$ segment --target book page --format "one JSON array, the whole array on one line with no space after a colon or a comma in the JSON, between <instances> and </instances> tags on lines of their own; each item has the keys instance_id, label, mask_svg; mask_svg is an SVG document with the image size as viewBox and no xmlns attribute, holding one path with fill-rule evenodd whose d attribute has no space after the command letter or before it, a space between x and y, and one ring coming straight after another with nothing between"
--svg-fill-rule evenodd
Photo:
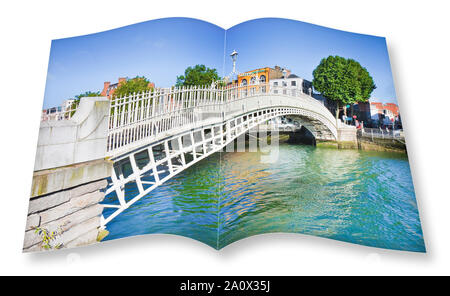
<instances>
[{"instance_id":1,"label":"book page","mask_svg":"<svg viewBox=\"0 0 450 296\"><path fill-rule=\"evenodd\" d=\"M220 229L219 248L254 235L277 232L306 234L376 247L423 252L425 248L406 148L400 111L394 86L385 38L341 31L293 20L264 18L241 23L226 31L226 53L238 52L237 60L227 57L225 70L239 88L242 103L253 100L257 107L243 106L242 114L253 115L260 124L252 129L242 140L244 150L224 153L222 160L223 188L220 203ZM269 110L268 117L260 114ZM356 68L354 76L348 75Z\"/></svg>"},{"instance_id":2,"label":"book page","mask_svg":"<svg viewBox=\"0 0 450 296\"><path fill-rule=\"evenodd\" d=\"M200 20L184 18L166 18L141 23L90 35L54 40L52 44L41 121L36 159L23 250L28 252L68 248L144 234L174 234L198 240L215 248L217 244L219 159L217 154L213 156L203 139L212 133L197 128L197 121L201 119L201 106L207 102L206 92L211 89L211 84L222 75L225 30L215 25ZM181 140L183 147L177 146Z\"/></svg>"}]
</instances>

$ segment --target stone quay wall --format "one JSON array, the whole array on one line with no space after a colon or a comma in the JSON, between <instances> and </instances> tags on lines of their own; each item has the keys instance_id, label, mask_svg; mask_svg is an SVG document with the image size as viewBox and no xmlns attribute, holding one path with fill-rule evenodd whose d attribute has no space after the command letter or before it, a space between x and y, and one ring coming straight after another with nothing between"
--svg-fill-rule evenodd
<instances>
[{"instance_id":1,"label":"stone quay wall","mask_svg":"<svg viewBox=\"0 0 450 296\"><path fill-rule=\"evenodd\" d=\"M390 139L374 138L363 136L358 135L358 145L359 149L364 150L375 151L396 152L403 153L407 153L406 145L404 141L404 138L400 140L396 139Z\"/></svg>"},{"instance_id":2,"label":"stone quay wall","mask_svg":"<svg viewBox=\"0 0 450 296\"><path fill-rule=\"evenodd\" d=\"M35 173L33 177L33 195L30 199L24 240L23 251L28 252L82 246L92 244L97 242L102 231L100 225L102 212L104 207L100 204L104 198L104 190L107 185L107 178L110 174L113 165L105 159L42 172ZM44 240L44 236L41 230L48 233L55 232L54 239L47 243Z\"/></svg>"},{"instance_id":3,"label":"stone quay wall","mask_svg":"<svg viewBox=\"0 0 450 296\"><path fill-rule=\"evenodd\" d=\"M324 140L320 140L316 139L316 146L321 147L329 148L348 149L358 149L357 131L355 126L346 125L339 121L337 132L337 141Z\"/></svg>"}]
</instances>

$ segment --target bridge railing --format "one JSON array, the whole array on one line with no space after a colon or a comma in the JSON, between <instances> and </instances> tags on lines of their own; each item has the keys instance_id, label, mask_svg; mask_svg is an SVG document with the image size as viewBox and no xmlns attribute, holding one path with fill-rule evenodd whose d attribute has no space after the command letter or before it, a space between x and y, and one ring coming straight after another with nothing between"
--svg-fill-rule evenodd
<instances>
[{"instance_id":1,"label":"bridge railing","mask_svg":"<svg viewBox=\"0 0 450 296\"><path fill-rule=\"evenodd\" d=\"M322 115L332 125L336 125L336 121L333 115L317 100L299 90L291 89L280 86L272 86L268 83L247 85L215 87L211 86L196 86L165 88L159 88L141 93L137 93L124 97L112 98L111 103L111 109L109 121L108 152L119 150L130 144L158 135L160 136L169 131L176 128L196 125L219 120L228 114L242 112L247 104L239 104L250 98L268 95L287 96L301 99L295 101L296 107L307 109Z\"/></svg>"},{"instance_id":2,"label":"bridge railing","mask_svg":"<svg viewBox=\"0 0 450 296\"><path fill-rule=\"evenodd\" d=\"M360 136L371 138L392 139L404 139L404 135L403 130L394 130L378 128L362 128L359 132Z\"/></svg>"}]
</instances>

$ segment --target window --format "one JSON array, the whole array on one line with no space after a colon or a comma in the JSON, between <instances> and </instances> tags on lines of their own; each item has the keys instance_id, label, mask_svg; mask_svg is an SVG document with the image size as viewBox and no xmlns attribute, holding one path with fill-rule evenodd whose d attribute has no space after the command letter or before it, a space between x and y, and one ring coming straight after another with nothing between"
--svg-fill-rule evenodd
<instances>
[{"instance_id":1,"label":"window","mask_svg":"<svg viewBox=\"0 0 450 296\"><path fill-rule=\"evenodd\" d=\"M248 95L247 88L248 87L245 87L242 91L241 96L246 97ZM247 86L248 83L246 79L243 79L241 82L241 84L242 86Z\"/></svg>"},{"instance_id":2,"label":"window","mask_svg":"<svg viewBox=\"0 0 450 296\"><path fill-rule=\"evenodd\" d=\"M285 87L287 86L287 82L283 81L282 86Z\"/></svg>"},{"instance_id":3,"label":"window","mask_svg":"<svg viewBox=\"0 0 450 296\"><path fill-rule=\"evenodd\" d=\"M253 76L250 81L250 84L256 84L256 78L257 77Z\"/></svg>"},{"instance_id":4,"label":"window","mask_svg":"<svg viewBox=\"0 0 450 296\"><path fill-rule=\"evenodd\" d=\"M278 82L274 82L273 86L274 84L274 86L278 86Z\"/></svg>"},{"instance_id":5,"label":"window","mask_svg":"<svg viewBox=\"0 0 450 296\"><path fill-rule=\"evenodd\" d=\"M295 81L291 81L291 86L296 86L296 81L294 80Z\"/></svg>"},{"instance_id":6,"label":"window","mask_svg":"<svg viewBox=\"0 0 450 296\"><path fill-rule=\"evenodd\" d=\"M260 81L261 83L265 83L266 81L266 79L265 75L261 75L260 77Z\"/></svg>"}]
</instances>

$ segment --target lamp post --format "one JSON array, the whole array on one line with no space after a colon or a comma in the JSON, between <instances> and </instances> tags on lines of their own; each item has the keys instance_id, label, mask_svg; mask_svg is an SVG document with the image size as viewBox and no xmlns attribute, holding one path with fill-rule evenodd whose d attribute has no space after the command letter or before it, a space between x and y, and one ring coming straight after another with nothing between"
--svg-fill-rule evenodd
<instances>
[{"instance_id":1,"label":"lamp post","mask_svg":"<svg viewBox=\"0 0 450 296\"><path fill-rule=\"evenodd\" d=\"M238 53L235 49L230 55L232 59L233 63L233 69L231 74L237 74L236 71L236 62L238 54Z\"/></svg>"}]
</instances>

